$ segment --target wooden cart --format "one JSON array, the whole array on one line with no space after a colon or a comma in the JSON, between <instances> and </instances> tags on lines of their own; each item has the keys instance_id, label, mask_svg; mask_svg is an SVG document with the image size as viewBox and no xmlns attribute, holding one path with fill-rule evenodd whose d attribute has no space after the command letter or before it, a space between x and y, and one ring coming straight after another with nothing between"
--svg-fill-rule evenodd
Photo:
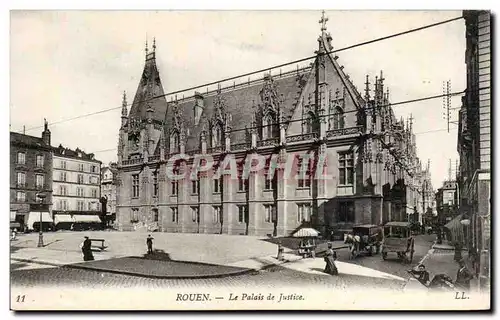
<instances>
[{"instance_id":1,"label":"wooden cart","mask_svg":"<svg viewBox=\"0 0 500 320\"><path fill-rule=\"evenodd\" d=\"M397 253L398 259L405 261L403 262L411 263L413 259L414 251L414 239L411 233L410 223L406 222L388 222L384 227L384 238L383 243L382 256L383 260L387 260L388 253L393 252Z\"/></svg>"}]
</instances>

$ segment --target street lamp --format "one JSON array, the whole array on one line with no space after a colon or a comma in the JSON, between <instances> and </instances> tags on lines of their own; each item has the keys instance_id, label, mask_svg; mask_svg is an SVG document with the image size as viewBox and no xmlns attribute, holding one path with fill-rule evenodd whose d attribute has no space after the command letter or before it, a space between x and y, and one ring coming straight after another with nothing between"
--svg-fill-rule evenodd
<instances>
[{"instance_id":1,"label":"street lamp","mask_svg":"<svg viewBox=\"0 0 500 320\"><path fill-rule=\"evenodd\" d=\"M40 208L40 225L39 236L38 247L42 247L44 246L43 239L43 234L42 227L43 225L42 212ZM43 193L37 193L36 196L37 202L38 200L41 205L43 202L44 198L46 198L46 195Z\"/></svg>"}]
</instances>

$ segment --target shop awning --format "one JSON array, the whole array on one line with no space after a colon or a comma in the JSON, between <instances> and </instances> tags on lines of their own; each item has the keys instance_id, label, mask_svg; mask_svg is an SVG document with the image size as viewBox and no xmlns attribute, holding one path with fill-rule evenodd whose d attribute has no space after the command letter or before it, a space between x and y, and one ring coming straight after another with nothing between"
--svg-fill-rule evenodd
<instances>
[{"instance_id":1,"label":"shop awning","mask_svg":"<svg viewBox=\"0 0 500 320\"><path fill-rule=\"evenodd\" d=\"M65 223L73 223L74 221L74 219L70 216L72 215L66 214L56 214L58 215L54 215L54 222L55 224L67 222Z\"/></svg>"},{"instance_id":2,"label":"shop awning","mask_svg":"<svg viewBox=\"0 0 500 320\"><path fill-rule=\"evenodd\" d=\"M454 242L463 242L464 238L463 226L460 221L463 219L463 214L460 214L454 218L443 227L447 229L450 231L451 239Z\"/></svg>"},{"instance_id":3,"label":"shop awning","mask_svg":"<svg viewBox=\"0 0 500 320\"><path fill-rule=\"evenodd\" d=\"M32 230L33 228L33 224L35 223L39 223L40 221L41 218L42 222L43 223L52 223L53 221L52 217L51 217L49 212L30 212L28 218L28 223L27 221L28 228Z\"/></svg>"},{"instance_id":4,"label":"shop awning","mask_svg":"<svg viewBox=\"0 0 500 320\"><path fill-rule=\"evenodd\" d=\"M10 221L15 221L16 217L17 211L10 211Z\"/></svg>"},{"instance_id":5,"label":"shop awning","mask_svg":"<svg viewBox=\"0 0 500 320\"><path fill-rule=\"evenodd\" d=\"M21 226L19 222L10 222L10 226L11 230L13 228L20 228Z\"/></svg>"},{"instance_id":6,"label":"shop awning","mask_svg":"<svg viewBox=\"0 0 500 320\"><path fill-rule=\"evenodd\" d=\"M302 228L293 234L293 237L315 237L319 236L319 232L316 230L312 228Z\"/></svg>"},{"instance_id":7,"label":"shop awning","mask_svg":"<svg viewBox=\"0 0 500 320\"><path fill-rule=\"evenodd\" d=\"M73 215L74 222L77 223L101 223L101 222L100 218L96 215Z\"/></svg>"}]
</instances>

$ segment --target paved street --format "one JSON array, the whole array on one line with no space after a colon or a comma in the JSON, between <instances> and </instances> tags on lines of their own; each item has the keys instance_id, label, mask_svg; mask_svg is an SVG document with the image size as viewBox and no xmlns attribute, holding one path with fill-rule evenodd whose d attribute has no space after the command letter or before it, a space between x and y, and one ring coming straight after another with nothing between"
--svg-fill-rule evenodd
<instances>
[{"instance_id":1,"label":"paved street","mask_svg":"<svg viewBox=\"0 0 500 320\"><path fill-rule=\"evenodd\" d=\"M365 256L360 257L354 260L348 260L348 254L346 250L339 251L339 260L344 261L348 261L349 263L358 264L365 267L372 268L376 270L395 275L404 278L408 278L408 274L406 271L417 265L429 251L436 236L434 235L418 235L415 239L415 250L412 262L410 263L404 263L398 260L396 253L389 253L386 261L383 261L381 255Z\"/></svg>"},{"instance_id":2,"label":"paved street","mask_svg":"<svg viewBox=\"0 0 500 320\"><path fill-rule=\"evenodd\" d=\"M219 264L226 264L251 258L274 254L277 252L277 246L262 237L229 235L195 234L167 233L153 233L154 240L153 245L154 249L159 249L169 254L172 259L183 261L194 261ZM146 252L146 238L149 233L137 232L95 231L88 232L52 232L44 233L45 249L70 251L80 253L79 246L85 236L97 239L105 239L106 248L106 253L114 257L133 256L140 256ZM10 244L17 247L36 248L38 241L38 233L20 235L18 240Z\"/></svg>"},{"instance_id":3,"label":"paved street","mask_svg":"<svg viewBox=\"0 0 500 320\"><path fill-rule=\"evenodd\" d=\"M405 264L394 258L383 261L380 255L368 256L361 256L354 260L349 260L347 249L338 250L340 276L333 277L323 273L324 263L322 258L308 259L287 263L281 266L275 266L259 272L253 272L249 274L212 279L154 279L95 271L71 269L64 267L54 267L11 261L11 284L15 287L62 286L92 288L112 287L123 288L130 288L141 286L151 288L160 287L235 286L267 286L271 287L287 285L294 286L299 286L303 285L312 286L316 285L324 287L343 288L355 286L376 287L400 290L404 284L404 280L408 278L406 271L419 262L427 253L434 239L434 236L417 236L413 263Z\"/></svg>"},{"instance_id":4,"label":"paved street","mask_svg":"<svg viewBox=\"0 0 500 320\"><path fill-rule=\"evenodd\" d=\"M398 280L374 277L362 277L358 275L345 274L335 277L320 273L308 273L290 269L280 266L273 267L266 270L245 275L220 278L198 279L154 279L84 270L52 267L23 270L27 266L22 263L12 263L11 281L13 288L26 287L30 288L37 287L51 287L56 286L60 287L95 288L135 288L139 287L156 288L184 287L188 288L207 287L267 287L271 288L289 286L318 286L330 288L344 288L356 286L365 286L371 288L384 288L398 290L402 288L403 283Z\"/></svg>"}]
</instances>

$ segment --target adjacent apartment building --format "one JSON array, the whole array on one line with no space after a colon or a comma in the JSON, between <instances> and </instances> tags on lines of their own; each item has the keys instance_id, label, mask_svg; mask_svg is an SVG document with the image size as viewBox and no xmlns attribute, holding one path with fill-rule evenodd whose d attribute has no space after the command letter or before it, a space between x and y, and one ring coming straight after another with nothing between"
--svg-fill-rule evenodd
<instances>
[{"instance_id":1,"label":"adjacent apartment building","mask_svg":"<svg viewBox=\"0 0 500 320\"><path fill-rule=\"evenodd\" d=\"M436 195L436 201L438 217L440 224L444 225L453 219L457 215L459 214L458 209L458 187L456 181L444 181L442 187L437 190Z\"/></svg>"},{"instance_id":2,"label":"adjacent apartment building","mask_svg":"<svg viewBox=\"0 0 500 320\"><path fill-rule=\"evenodd\" d=\"M121 230L157 229L168 232L215 233L259 235L289 235L303 226L311 226L323 232L351 230L354 224L382 224L388 221L407 221L416 208L422 181L418 176L422 166L416 154L416 143L411 120L397 119L391 106L389 94L382 72L373 78L366 77L363 93L359 92L335 55L327 52L332 50L332 36L326 31L325 18L317 42L316 57L310 65L283 72L275 70L255 79L229 84L177 99L177 96L165 97L160 74L156 64L157 54L155 44L152 51L146 51L144 68L130 111L124 94L118 145L117 200L117 227ZM214 165L207 171L189 175L185 173L201 163L200 156L211 156ZM265 159L262 170L245 173L246 162L253 156ZM235 167L232 173L217 174L218 169L229 162ZM287 163L292 167L293 176L282 169Z\"/></svg>"},{"instance_id":3,"label":"adjacent apartment building","mask_svg":"<svg viewBox=\"0 0 500 320\"><path fill-rule=\"evenodd\" d=\"M41 221L44 229L49 227L52 223L50 211L53 202L52 165L51 133L48 129L48 124L45 122L41 138L13 132L10 132L10 215L11 227L19 230L31 229L39 230Z\"/></svg>"},{"instance_id":4,"label":"adjacent apartment building","mask_svg":"<svg viewBox=\"0 0 500 320\"><path fill-rule=\"evenodd\" d=\"M117 169L117 164L113 162L106 166L101 169L101 199L101 204L106 203L106 208L105 213L107 218L106 220L111 222L115 220L116 216L116 191Z\"/></svg>"},{"instance_id":5,"label":"adjacent apartment building","mask_svg":"<svg viewBox=\"0 0 500 320\"><path fill-rule=\"evenodd\" d=\"M54 219L63 222L64 218L59 219L57 215L74 215L73 220L76 218L90 222L93 218L95 223L99 222L98 216L100 212L100 172L101 162L95 159L92 153L88 154L78 148L74 150L60 146L52 149L53 155L52 182L53 180L53 211Z\"/></svg>"},{"instance_id":6,"label":"adjacent apartment building","mask_svg":"<svg viewBox=\"0 0 500 320\"><path fill-rule=\"evenodd\" d=\"M463 11L466 27L466 44L465 59L467 74L467 88L466 93L462 99L462 106L459 112L458 143L457 147L460 158L460 171L458 177L458 181L460 193L460 210L471 222L472 239L470 239L470 249L478 252L481 258L480 269L476 270L483 284L489 283L491 236L491 135L491 63L491 11Z\"/></svg>"}]
</instances>

